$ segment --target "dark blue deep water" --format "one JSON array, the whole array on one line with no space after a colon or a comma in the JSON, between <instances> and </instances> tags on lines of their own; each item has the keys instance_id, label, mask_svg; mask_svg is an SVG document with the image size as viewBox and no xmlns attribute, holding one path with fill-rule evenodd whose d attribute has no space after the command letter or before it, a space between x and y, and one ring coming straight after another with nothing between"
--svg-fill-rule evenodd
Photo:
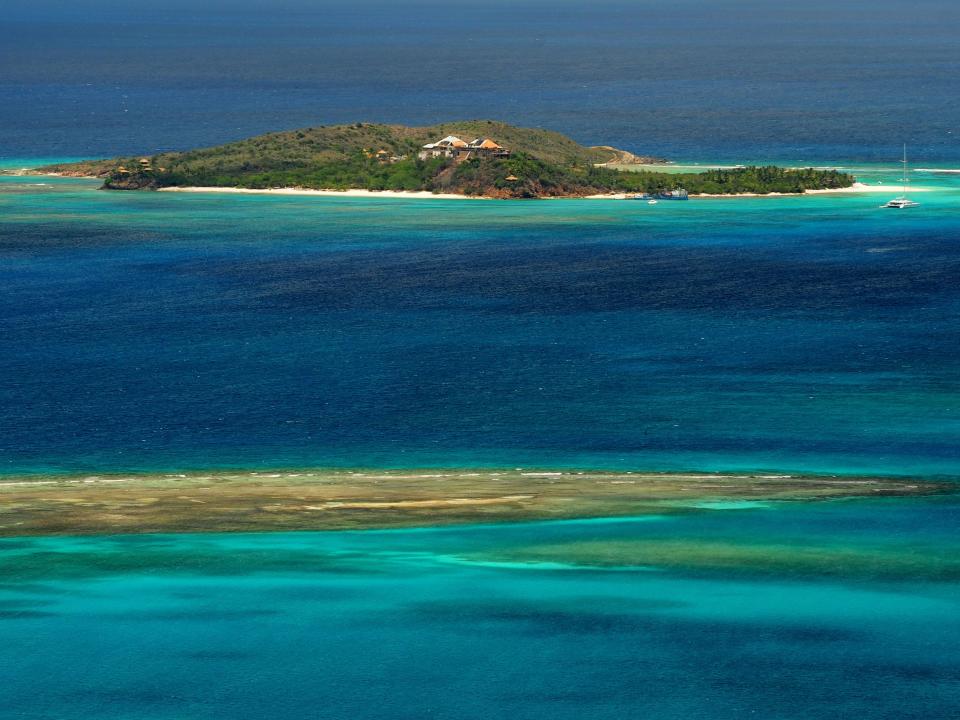
<instances>
[{"instance_id":1,"label":"dark blue deep water","mask_svg":"<svg viewBox=\"0 0 960 720\"><path fill-rule=\"evenodd\" d=\"M960 475L960 282L960 217L956 176L917 175L924 205L907 214L879 211L877 196L709 199L655 206L612 200L514 202L105 193L92 181L8 177L0 183L0 327L4 349L0 359L0 470L6 473L223 467L426 466L553 466L640 469L761 469L818 472ZM880 180L884 171L864 169L861 174Z\"/></svg>"},{"instance_id":2,"label":"dark blue deep water","mask_svg":"<svg viewBox=\"0 0 960 720\"><path fill-rule=\"evenodd\" d=\"M321 124L366 121L430 124L443 120L484 117L560 130L585 143L610 144L678 159L752 161L772 159L834 161L896 158L904 140L928 163L960 160L960 5L950 0L810 0L794 3L759 0L595 0L493 0L481 4L432 0L271 0L166 0L157 4L116 0L4 0L0 21L0 158L97 156L209 145L262 132Z\"/></svg>"}]
</instances>

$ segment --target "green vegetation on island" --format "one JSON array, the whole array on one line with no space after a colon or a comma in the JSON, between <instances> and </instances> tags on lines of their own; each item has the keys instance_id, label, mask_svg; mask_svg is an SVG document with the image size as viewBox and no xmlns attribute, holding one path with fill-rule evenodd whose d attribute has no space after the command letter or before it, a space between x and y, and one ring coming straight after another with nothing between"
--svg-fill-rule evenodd
<instances>
[{"instance_id":1,"label":"green vegetation on island","mask_svg":"<svg viewBox=\"0 0 960 720\"><path fill-rule=\"evenodd\" d=\"M787 169L776 167L749 167L680 174L650 170L618 169L611 167L663 163L659 158L641 157L610 147L585 147L558 133L540 129L519 128L495 121L468 121L421 128L361 123L274 133L206 149L49 166L40 171L103 177L105 189L144 190L173 187L290 188L333 190L362 189L374 191L424 191L504 198L571 197L610 193L655 193L683 187L691 194L801 193L809 189L837 189L853 185L853 176L833 170Z\"/></svg>"}]
</instances>

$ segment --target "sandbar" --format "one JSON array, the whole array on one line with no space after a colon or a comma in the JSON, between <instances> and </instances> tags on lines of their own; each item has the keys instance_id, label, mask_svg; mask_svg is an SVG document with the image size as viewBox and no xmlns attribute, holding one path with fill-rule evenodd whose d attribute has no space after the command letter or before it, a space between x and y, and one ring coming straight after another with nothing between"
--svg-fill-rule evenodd
<instances>
[{"instance_id":1,"label":"sandbar","mask_svg":"<svg viewBox=\"0 0 960 720\"><path fill-rule=\"evenodd\" d=\"M844 498L942 494L957 491L950 483L898 478L757 474L605 472L541 470L430 470L288 470L249 472L234 471L152 474L123 474L78 476L0 477L0 536L119 534L183 532L245 532L361 529L710 512L721 506L738 507L747 502L816 501Z\"/></svg>"}]
</instances>

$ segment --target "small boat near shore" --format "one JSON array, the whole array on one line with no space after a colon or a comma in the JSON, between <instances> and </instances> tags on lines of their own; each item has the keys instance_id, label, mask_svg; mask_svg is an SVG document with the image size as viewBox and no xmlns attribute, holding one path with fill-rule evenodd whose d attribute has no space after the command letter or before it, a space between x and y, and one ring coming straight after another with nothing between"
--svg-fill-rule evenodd
<instances>
[{"instance_id":1,"label":"small boat near shore","mask_svg":"<svg viewBox=\"0 0 960 720\"><path fill-rule=\"evenodd\" d=\"M628 196L628 199L639 200L646 200L650 205L660 200L682 200L684 201L689 199L688 191L684 188L677 188L669 191L663 191L651 194L647 193L637 194L632 196Z\"/></svg>"},{"instance_id":2,"label":"small boat near shore","mask_svg":"<svg viewBox=\"0 0 960 720\"><path fill-rule=\"evenodd\" d=\"M918 202L910 200L907 196L907 189L909 181L908 176L908 168L907 159L906 146L904 143L903 152L903 159L902 194L879 207L884 208L903 209L920 206Z\"/></svg>"}]
</instances>

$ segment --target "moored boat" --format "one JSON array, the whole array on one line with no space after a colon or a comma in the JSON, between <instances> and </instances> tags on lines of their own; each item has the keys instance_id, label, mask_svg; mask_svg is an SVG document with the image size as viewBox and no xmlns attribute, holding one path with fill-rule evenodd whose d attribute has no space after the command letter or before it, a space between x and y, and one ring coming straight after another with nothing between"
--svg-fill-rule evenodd
<instances>
[{"instance_id":1,"label":"moored boat","mask_svg":"<svg viewBox=\"0 0 960 720\"><path fill-rule=\"evenodd\" d=\"M909 182L908 175L908 170L906 148L904 143L903 152L903 170L902 183L903 189L901 195L889 201L880 207L885 208L902 209L919 206L919 203L911 200L907 197L907 187Z\"/></svg>"},{"instance_id":2,"label":"moored boat","mask_svg":"<svg viewBox=\"0 0 960 720\"><path fill-rule=\"evenodd\" d=\"M677 188L670 191L663 191L655 194L653 198L660 200L688 200L688 191L684 188Z\"/></svg>"},{"instance_id":3,"label":"moored boat","mask_svg":"<svg viewBox=\"0 0 960 720\"><path fill-rule=\"evenodd\" d=\"M648 193L636 194L628 197L627 199L652 201L665 200L688 200L689 196L687 190L683 188L678 188L668 191L662 191L652 194Z\"/></svg>"}]
</instances>

